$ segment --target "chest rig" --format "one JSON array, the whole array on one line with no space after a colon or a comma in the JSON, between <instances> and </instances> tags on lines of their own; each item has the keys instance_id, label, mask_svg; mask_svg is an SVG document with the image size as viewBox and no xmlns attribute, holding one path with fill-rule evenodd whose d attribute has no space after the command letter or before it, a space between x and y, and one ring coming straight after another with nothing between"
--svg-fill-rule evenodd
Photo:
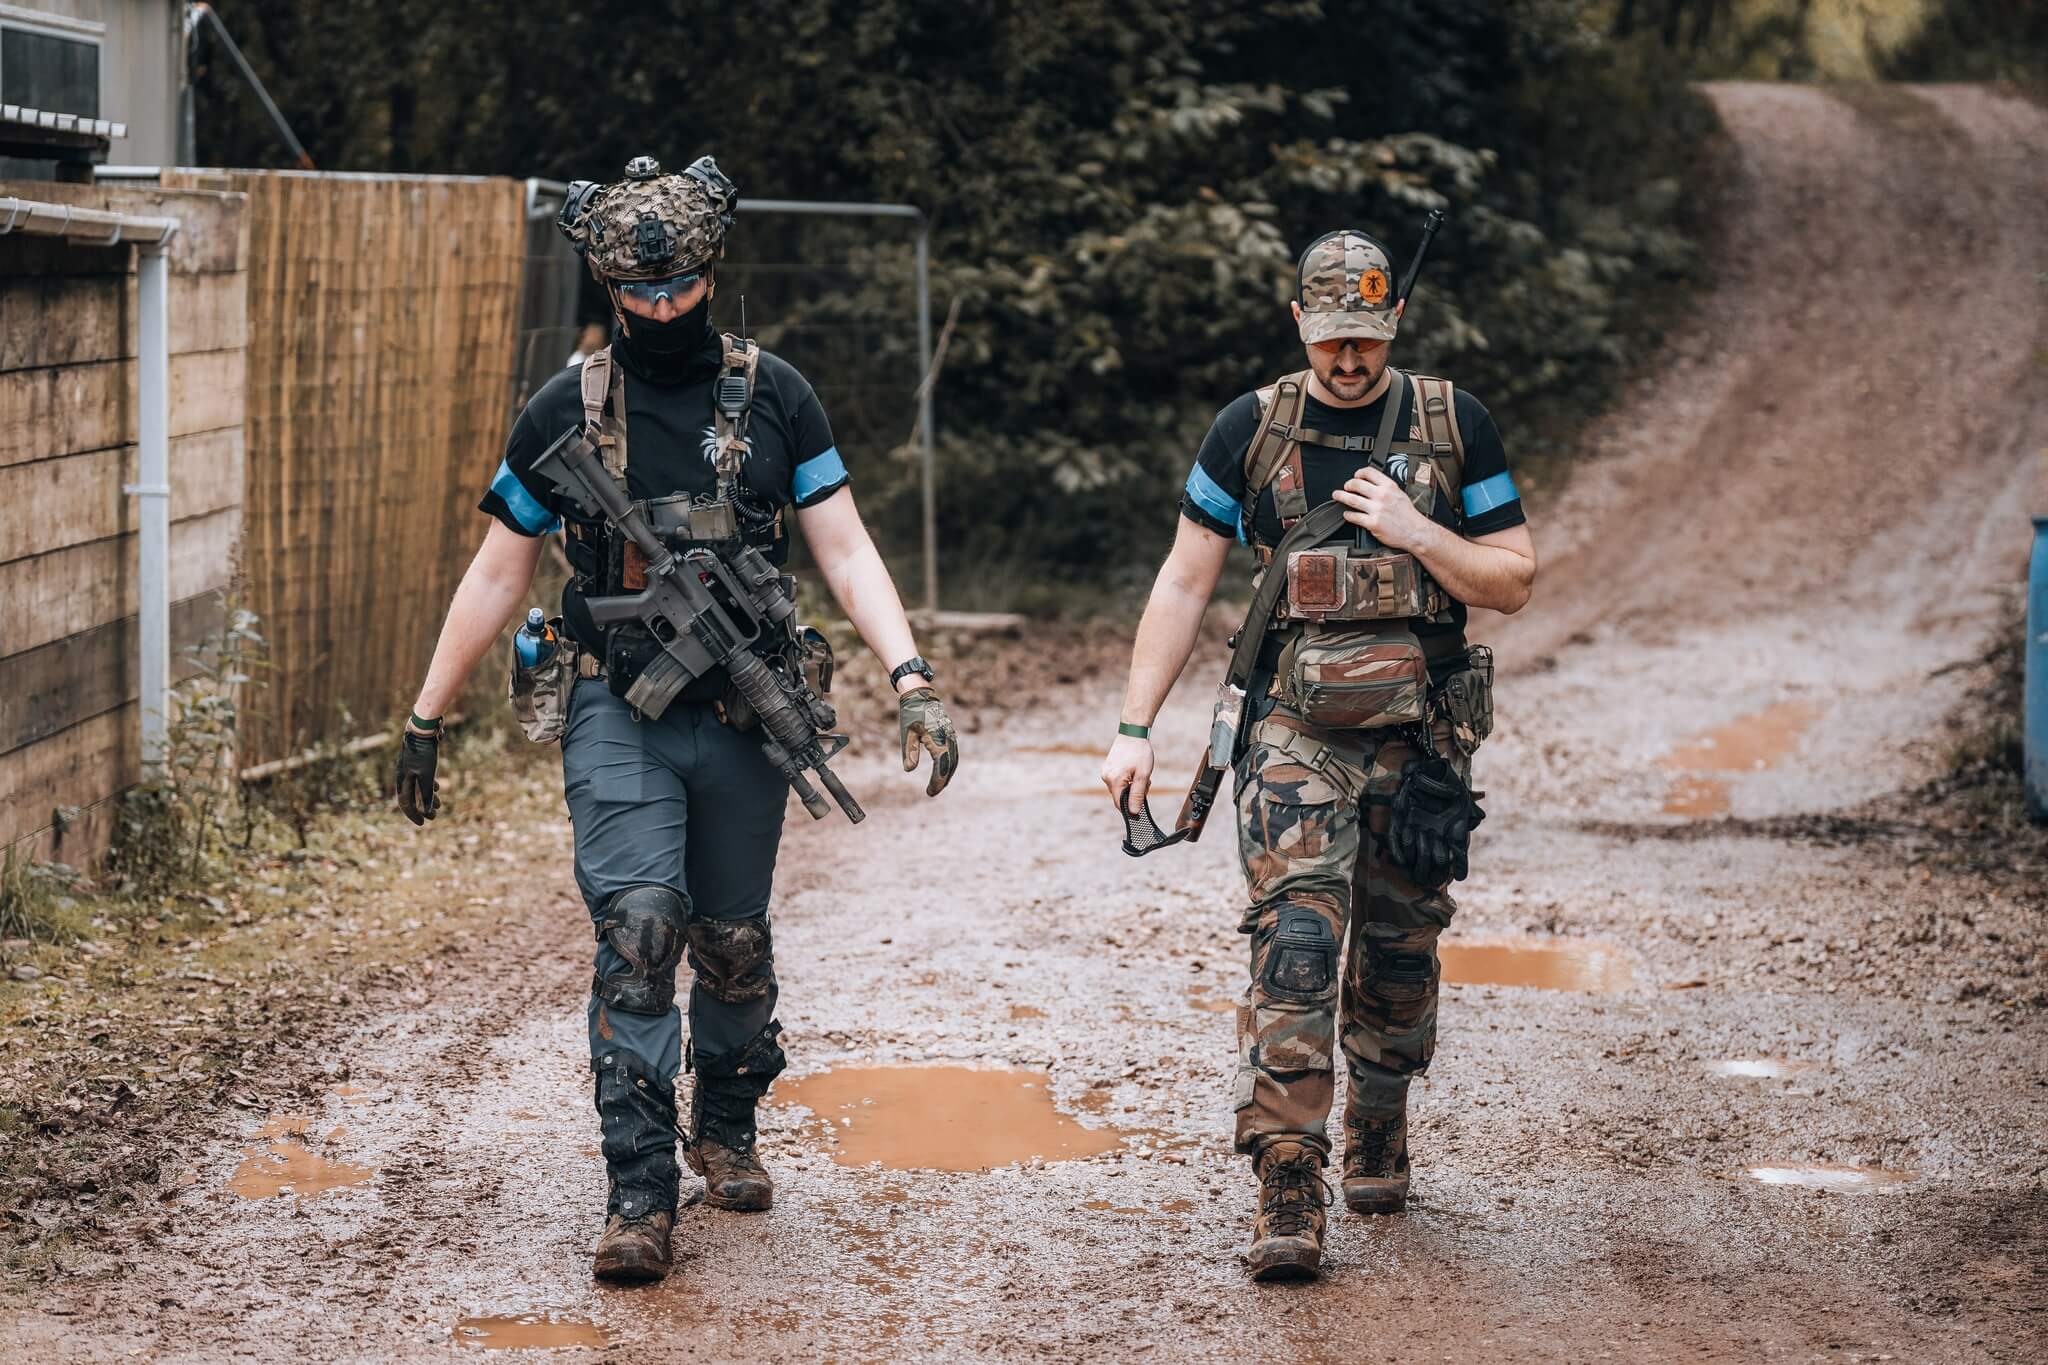
<instances>
[{"instance_id":1,"label":"chest rig","mask_svg":"<svg viewBox=\"0 0 2048 1365\"><path fill-rule=\"evenodd\" d=\"M734 547L743 542L769 549L779 544L784 534L781 509L765 512L741 482L741 471L750 448L749 425L760 348L751 340L723 333L723 358L713 391L713 440L709 451L716 484L710 494L680 494L643 501L652 527L672 549ZM586 429L594 431L602 463L624 492L627 488L628 439L623 369L605 346L586 359L579 377ZM638 547L601 524L586 525L571 520L566 530L584 552L570 558L588 588L608 594L645 588L647 560Z\"/></svg>"},{"instance_id":2,"label":"chest rig","mask_svg":"<svg viewBox=\"0 0 2048 1365\"><path fill-rule=\"evenodd\" d=\"M1301 425L1310 371L1296 372L1259 391L1259 426L1244 456L1245 492L1241 515L1246 537L1260 557L1261 574L1284 573L1288 583L1275 608L1275 622L1446 620L1452 601L1413 555L1380 545L1365 532L1287 553L1285 564L1275 564L1275 547L1258 538L1255 515L1259 494L1270 487L1283 536L1309 512L1302 448L1305 444L1354 453L1401 485L1419 511L1432 516L1439 499L1458 496L1465 453L1455 417L1454 386L1447 380L1392 370L1381 422L1373 436L1334 436ZM1405 440L1393 437L1410 385L1414 391L1412 427Z\"/></svg>"}]
</instances>

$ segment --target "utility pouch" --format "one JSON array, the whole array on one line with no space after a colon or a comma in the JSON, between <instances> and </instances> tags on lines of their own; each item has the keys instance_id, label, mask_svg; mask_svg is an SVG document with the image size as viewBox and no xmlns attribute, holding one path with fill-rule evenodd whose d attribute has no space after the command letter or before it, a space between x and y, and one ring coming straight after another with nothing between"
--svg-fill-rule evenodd
<instances>
[{"instance_id":1,"label":"utility pouch","mask_svg":"<svg viewBox=\"0 0 2048 1365\"><path fill-rule=\"evenodd\" d=\"M1326 626L1311 624L1303 626L1281 652L1274 691L1281 701L1311 726L1339 730L1360 730L1421 722L1426 718L1429 690L1427 664L1421 645L1411 631L1388 626Z\"/></svg>"},{"instance_id":2,"label":"utility pouch","mask_svg":"<svg viewBox=\"0 0 2048 1365\"><path fill-rule=\"evenodd\" d=\"M1415 557L1404 552L1365 554L1345 545L1330 545L1288 554L1285 617L1312 622L1397 619L1433 616L1446 609L1449 600Z\"/></svg>"},{"instance_id":3,"label":"utility pouch","mask_svg":"<svg viewBox=\"0 0 2048 1365\"><path fill-rule=\"evenodd\" d=\"M1474 646L1467 653L1463 667L1447 676L1436 693L1435 706L1449 722L1452 740L1461 752L1469 758L1490 734L1493 726L1493 653L1487 646Z\"/></svg>"},{"instance_id":4,"label":"utility pouch","mask_svg":"<svg viewBox=\"0 0 2048 1365\"><path fill-rule=\"evenodd\" d=\"M557 642L552 657L530 669L519 662L516 643L512 647L507 696L525 738L537 743L558 742L566 725L570 692L577 677L578 647L564 632L561 617L550 619L547 626Z\"/></svg>"}]
</instances>

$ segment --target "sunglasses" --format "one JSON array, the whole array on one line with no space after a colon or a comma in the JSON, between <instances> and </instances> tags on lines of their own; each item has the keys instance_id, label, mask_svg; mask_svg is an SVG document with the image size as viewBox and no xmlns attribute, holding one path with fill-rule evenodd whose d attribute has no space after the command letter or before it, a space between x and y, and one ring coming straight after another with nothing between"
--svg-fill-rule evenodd
<instances>
[{"instance_id":1,"label":"sunglasses","mask_svg":"<svg viewBox=\"0 0 2048 1365\"><path fill-rule=\"evenodd\" d=\"M677 274L664 279L639 281L620 281L617 286L622 297L651 307L656 306L664 296L679 307L682 300L709 272L700 269Z\"/></svg>"},{"instance_id":2,"label":"sunglasses","mask_svg":"<svg viewBox=\"0 0 2048 1365\"><path fill-rule=\"evenodd\" d=\"M1315 350L1324 355L1335 356L1348 346L1353 348L1363 355L1373 348L1387 344L1384 340L1367 338L1344 337L1310 343Z\"/></svg>"}]
</instances>

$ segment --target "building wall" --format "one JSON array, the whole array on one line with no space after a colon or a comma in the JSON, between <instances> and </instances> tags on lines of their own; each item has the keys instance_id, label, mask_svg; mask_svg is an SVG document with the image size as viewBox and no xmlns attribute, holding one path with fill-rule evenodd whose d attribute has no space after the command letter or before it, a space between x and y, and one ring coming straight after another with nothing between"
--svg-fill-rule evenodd
<instances>
[{"instance_id":1,"label":"building wall","mask_svg":"<svg viewBox=\"0 0 2048 1365\"><path fill-rule=\"evenodd\" d=\"M182 0L5 0L0 3L0 27L15 25L64 37L96 39L100 46L100 117L127 125L128 136L112 141L110 163L161 166L176 165L181 94L185 71Z\"/></svg>"},{"instance_id":2,"label":"building wall","mask_svg":"<svg viewBox=\"0 0 2048 1365\"><path fill-rule=\"evenodd\" d=\"M105 847L115 795L139 778L137 682L137 509L121 487L136 480L136 292L133 249L78 247L47 239L0 235L0 600L8 607L0 637L0 847L25 846L41 857L87 863ZM217 628L242 526L248 237L244 195L0 181L0 194L179 219L169 253L171 565L173 679L191 674L186 650Z\"/></svg>"}]
</instances>

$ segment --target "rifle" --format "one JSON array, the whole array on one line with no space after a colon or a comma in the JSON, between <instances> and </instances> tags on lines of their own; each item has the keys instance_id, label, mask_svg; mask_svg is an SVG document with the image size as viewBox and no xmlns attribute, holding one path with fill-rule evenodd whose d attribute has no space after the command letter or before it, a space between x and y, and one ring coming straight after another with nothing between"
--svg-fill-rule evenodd
<instances>
[{"instance_id":1,"label":"rifle","mask_svg":"<svg viewBox=\"0 0 2048 1365\"><path fill-rule=\"evenodd\" d=\"M761 725L763 752L786 778L814 820L826 817L830 808L804 775L813 770L852 823L863 821L865 813L827 764L847 744L846 736L830 734L837 716L810 685L799 666L802 648L791 626L796 606L790 584L754 547L743 545L723 553L702 547L672 551L649 524L644 507L630 501L603 465L582 426L565 432L536 462L533 470L589 518L602 518L639 548L647 560L646 587L638 593L585 598L593 622L601 628L637 620L663 647L626 692L624 699L647 718L657 719L686 685L723 667Z\"/></svg>"}]
</instances>

